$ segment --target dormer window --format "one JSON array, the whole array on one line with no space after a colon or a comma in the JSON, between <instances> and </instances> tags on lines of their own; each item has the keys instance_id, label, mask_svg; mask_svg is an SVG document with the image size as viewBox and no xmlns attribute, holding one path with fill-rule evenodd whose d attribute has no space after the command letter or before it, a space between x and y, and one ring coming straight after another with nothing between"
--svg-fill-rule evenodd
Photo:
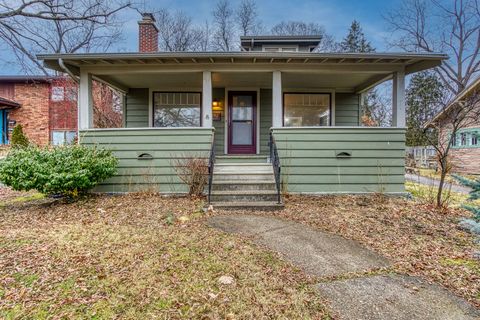
<instances>
[{"instance_id":1,"label":"dormer window","mask_svg":"<svg viewBox=\"0 0 480 320\"><path fill-rule=\"evenodd\" d=\"M322 37L318 35L296 36L265 35L267 36L240 36L242 51L252 51L275 52L312 52L320 44Z\"/></svg>"},{"instance_id":2,"label":"dormer window","mask_svg":"<svg viewBox=\"0 0 480 320\"><path fill-rule=\"evenodd\" d=\"M263 48L262 48L264 52L298 52L298 46L263 46Z\"/></svg>"}]
</instances>

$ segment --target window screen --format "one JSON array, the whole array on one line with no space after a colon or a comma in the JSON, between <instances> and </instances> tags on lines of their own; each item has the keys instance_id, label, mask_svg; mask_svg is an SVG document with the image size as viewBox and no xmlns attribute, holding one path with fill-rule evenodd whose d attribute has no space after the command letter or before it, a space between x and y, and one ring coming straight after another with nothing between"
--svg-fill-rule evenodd
<instances>
[{"instance_id":1,"label":"window screen","mask_svg":"<svg viewBox=\"0 0 480 320\"><path fill-rule=\"evenodd\" d=\"M201 126L201 93L185 93L179 92L177 93L155 92L153 97L154 111L154 127L197 127Z\"/></svg>"},{"instance_id":2,"label":"window screen","mask_svg":"<svg viewBox=\"0 0 480 320\"><path fill-rule=\"evenodd\" d=\"M317 94L303 93L299 94L295 93L288 93L284 95L284 126L289 127L316 126L330 126L330 94Z\"/></svg>"}]
</instances>

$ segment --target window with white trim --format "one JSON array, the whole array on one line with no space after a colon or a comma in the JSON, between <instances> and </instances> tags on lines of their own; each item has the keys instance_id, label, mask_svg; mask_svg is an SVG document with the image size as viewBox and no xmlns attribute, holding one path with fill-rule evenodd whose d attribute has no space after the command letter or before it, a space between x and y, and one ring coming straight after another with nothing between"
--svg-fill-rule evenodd
<instances>
[{"instance_id":1,"label":"window with white trim","mask_svg":"<svg viewBox=\"0 0 480 320\"><path fill-rule=\"evenodd\" d=\"M297 52L299 51L298 46L263 46L263 51L266 52Z\"/></svg>"},{"instance_id":2,"label":"window with white trim","mask_svg":"<svg viewBox=\"0 0 480 320\"><path fill-rule=\"evenodd\" d=\"M51 100L55 102L64 101L65 97L65 91L64 87L56 86L55 86L51 88Z\"/></svg>"},{"instance_id":3,"label":"window with white trim","mask_svg":"<svg viewBox=\"0 0 480 320\"><path fill-rule=\"evenodd\" d=\"M330 94L320 93L284 93L284 126L287 127L321 126L329 126L331 113Z\"/></svg>"},{"instance_id":4,"label":"window with white trim","mask_svg":"<svg viewBox=\"0 0 480 320\"><path fill-rule=\"evenodd\" d=\"M153 97L154 127L201 127L201 93L185 92L154 92Z\"/></svg>"}]
</instances>

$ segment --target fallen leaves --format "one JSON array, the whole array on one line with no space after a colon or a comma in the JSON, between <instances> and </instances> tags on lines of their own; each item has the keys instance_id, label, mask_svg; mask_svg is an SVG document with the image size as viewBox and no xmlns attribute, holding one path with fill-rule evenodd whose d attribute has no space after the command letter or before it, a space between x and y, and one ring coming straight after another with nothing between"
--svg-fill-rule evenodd
<instances>
[{"instance_id":1,"label":"fallen leaves","mask_svg":"<svg viewBox=\"0 0 480 320\"><path fill-rule=\"evenodd\" d=\"M457 222L463 217L471 215L466 211L458 208L440 212L427 204L401 198L378 195L352 196L304 196L290 195L283 210L270 213L240 210L219 211L213 214L267 214L299 222L358 241L367 247L389 258L393 263L393 271L421 276L433 282L439 283L478 306L480 306L480 262L473 254L480 249L480 243L475 243L474 237L460 228ZM444 263L453 259L457 263Z\"/></svg>"},{"instance_id":2,"label":"fallen leaves","mask_svg":"<svg viewBox=\"0 0 480 320\"><path fill-rule=\"evenodd\" d=\"M276 255L254 245L248 241L210 229L204 225L204 205L201 199L176 198L151 195L131 194L122 196L93 196L74 203L53 202L47 205L41 202L17 203L7 206L0 211L0 318L96 318L100 319L123 318L210 318L214 319L269 318L316 319L329 317L323 302L313 290L313 279L306 276Z\"/></svg>"}]
</instances>

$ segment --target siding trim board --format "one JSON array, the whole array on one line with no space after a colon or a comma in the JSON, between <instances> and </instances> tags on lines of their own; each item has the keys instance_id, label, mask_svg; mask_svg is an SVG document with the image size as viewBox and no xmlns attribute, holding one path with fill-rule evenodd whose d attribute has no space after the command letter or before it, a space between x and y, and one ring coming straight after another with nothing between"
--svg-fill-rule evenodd
<instances>
[{"instance_id":1,"label":"siding trim board","mask_svg":"<svg viewBox=\"0 0 480 320\"><path fill-rule=\"evenodd\" d=\"M276 141L282 166L282 181L288 192L295 193L321 194L336 193L363 193L382 192L394 194L404 194L404 165L405 143L405 129L395 128L340 127L306 127L301 128L272 128ZM344 158L337 158L338 153L348 151L352 157Z\"/></svg>"}]
</instances>

